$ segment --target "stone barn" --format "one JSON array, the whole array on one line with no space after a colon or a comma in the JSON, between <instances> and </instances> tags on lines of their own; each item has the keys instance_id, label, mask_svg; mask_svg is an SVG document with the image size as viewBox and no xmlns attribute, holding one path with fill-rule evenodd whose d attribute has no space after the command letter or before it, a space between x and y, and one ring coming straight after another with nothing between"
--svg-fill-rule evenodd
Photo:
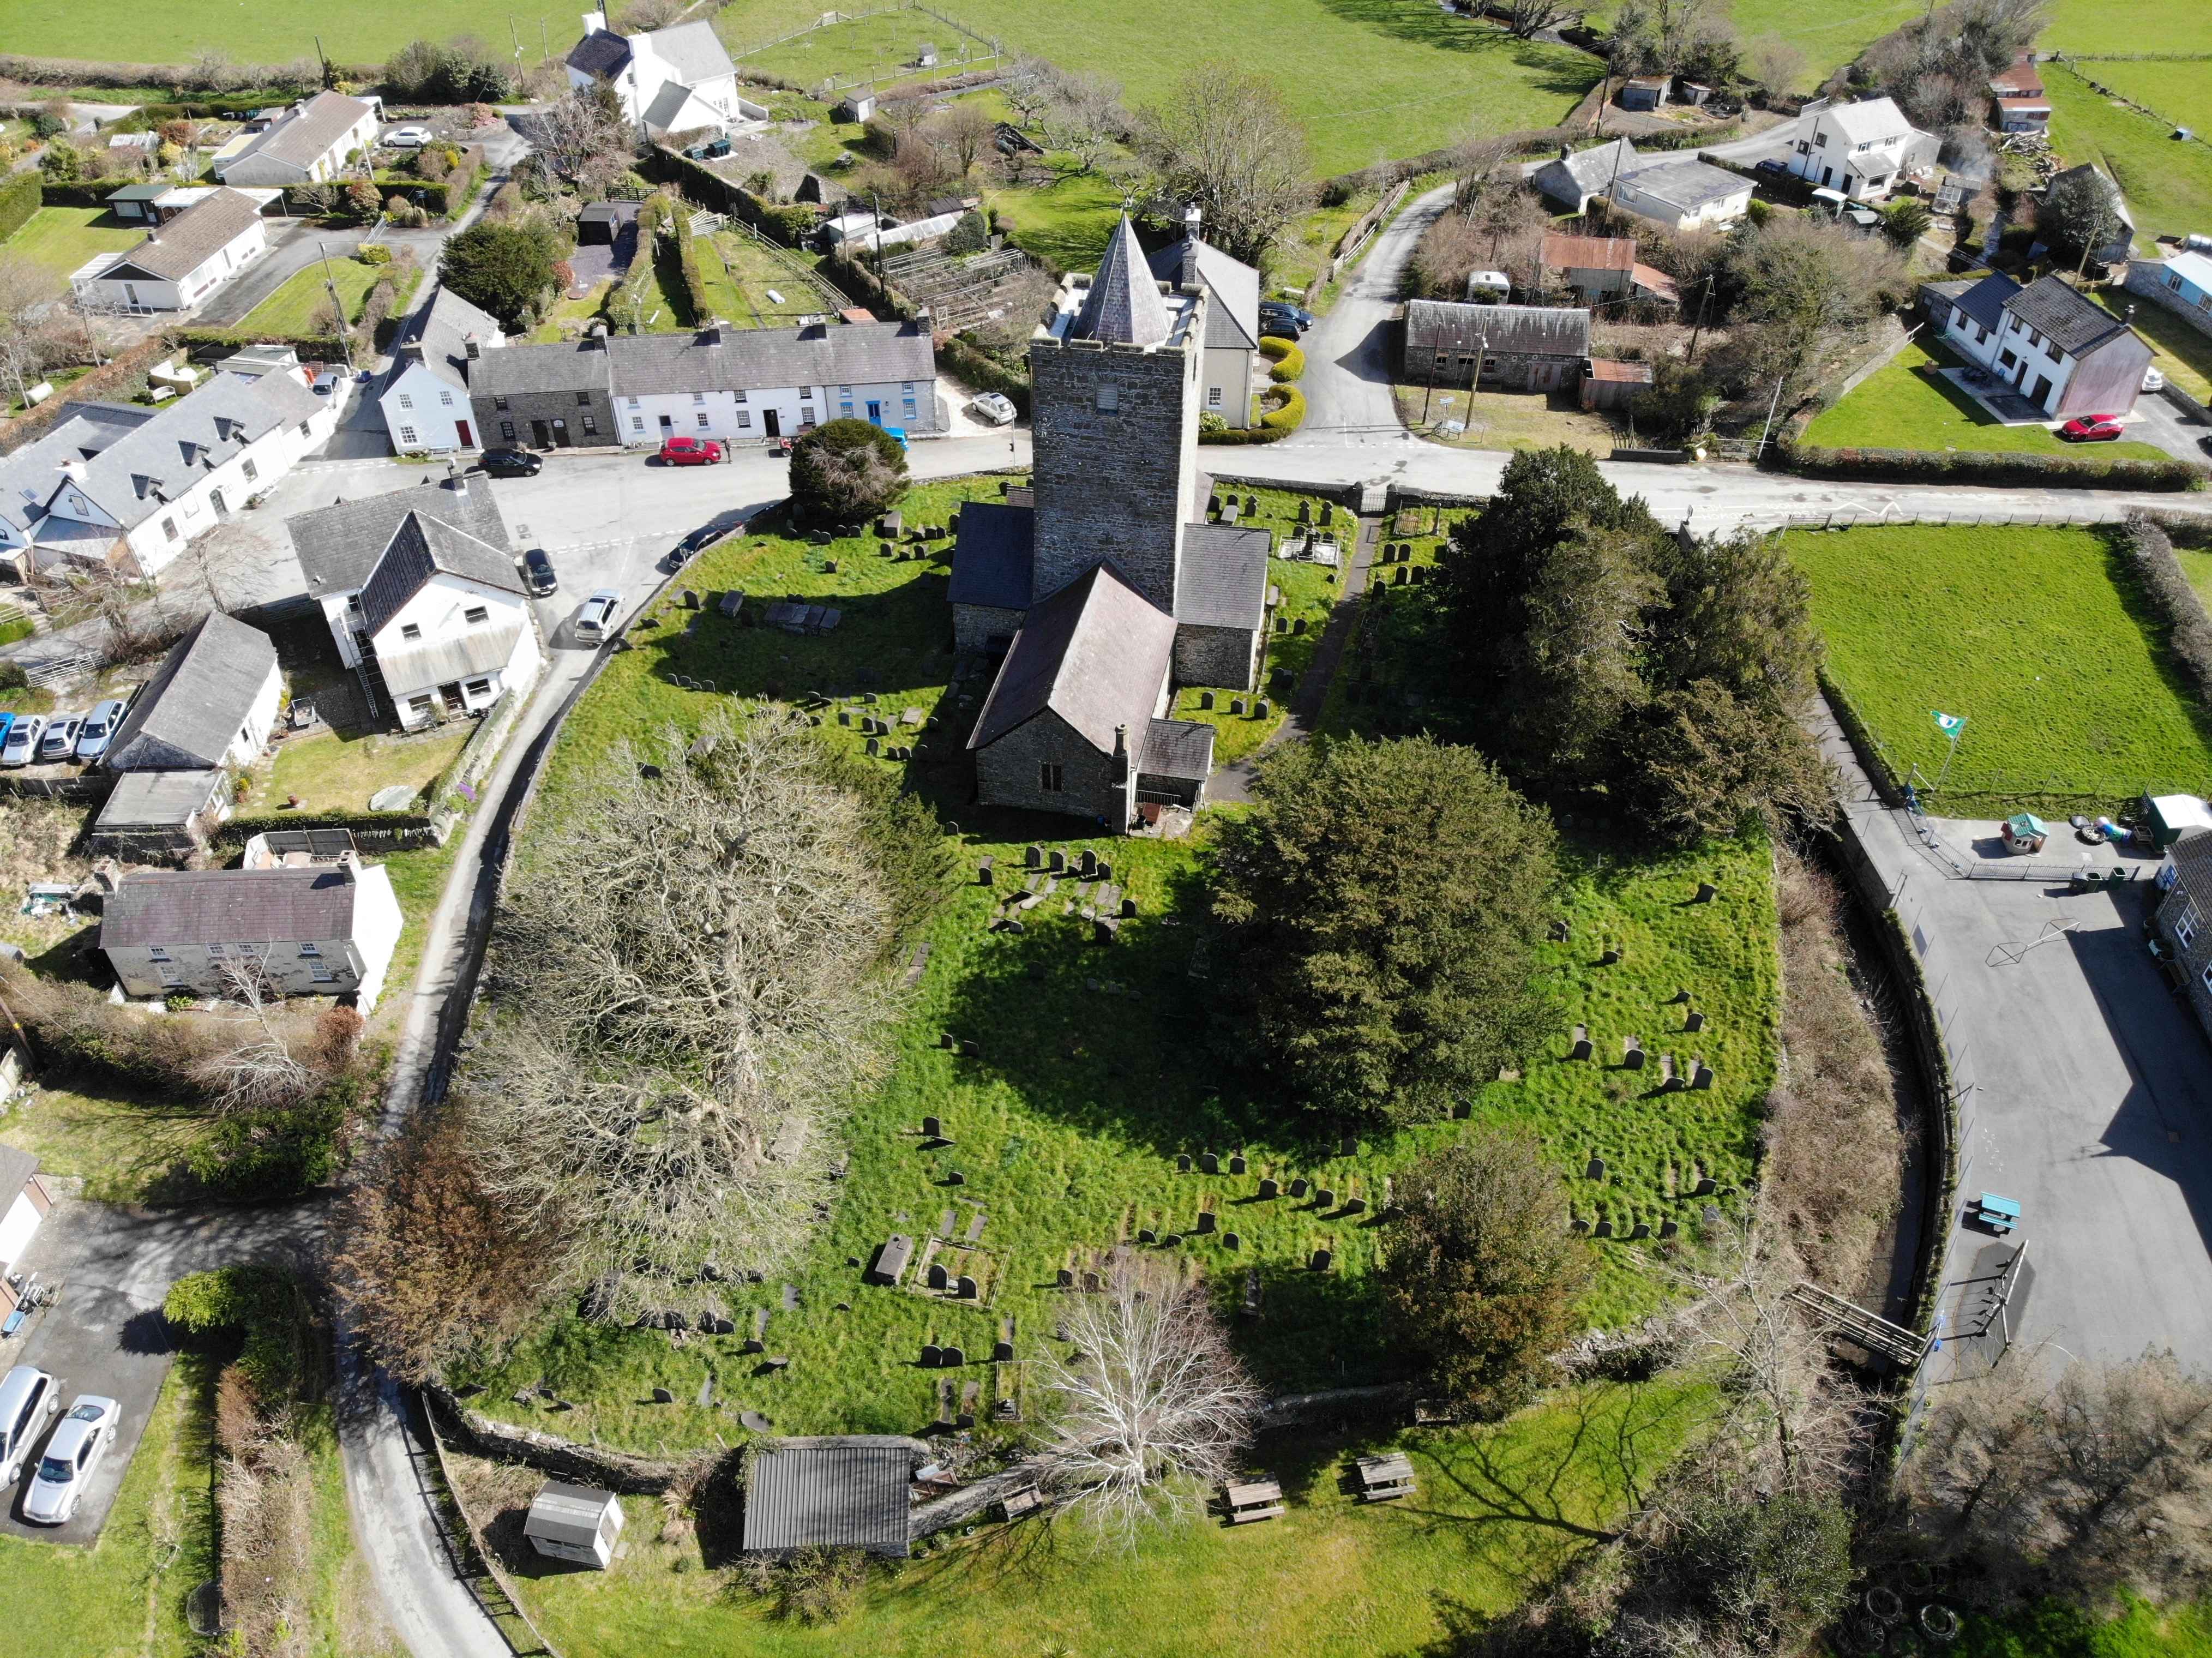
<instances>
[{"instance_id":1,"label":"stone barn","mask_svg":"<svg viewBox=\"0 0 2212 1658\"><path fill-rule=\"evenodd\" d=\"M1479 305L1415 299L1408 304L1405 325L1404 379L1416 384L1452 386L1488 385L1508 390L1552 392L1573 387L1589 354L1590 316L1583 308Z\"/></svg>"}]
</instances>

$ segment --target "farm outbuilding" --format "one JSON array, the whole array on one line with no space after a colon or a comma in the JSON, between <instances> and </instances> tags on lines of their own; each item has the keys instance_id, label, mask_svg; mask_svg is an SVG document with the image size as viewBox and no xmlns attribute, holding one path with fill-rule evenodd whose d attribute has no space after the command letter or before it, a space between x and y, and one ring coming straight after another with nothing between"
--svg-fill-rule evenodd
<instances>
[{"instance_id":1,"label":"farm outbuilding","mask_svg":"<svg viewBox=\"0 0 2212 1658\"><path fill-rule=\"evenodd\" d=\"M2212 809L2204 799L2184 793L2143 797L2143 817L2160 850L2168 849L2185 834L2200 829L2212 829Z\"/></svg>"},{"instance_id":2,"label":"farm outbuilding","mask_svg":"<svg viewBox=\"0 0 2212 1658\"><path fill-rule=\"evenodd\" d=\"M901 1559L909 1552L909 1491L916 1457L911 1441L894 1436L844 1436L828 1442L786 1441L754 1456L746 1484L742 1546L745 1553L781 1554L811 1546L857 1548Z\"/></svg>"},{"instance_id":3,"label":"farm outbuilding","mask_svg":"<svg viewBox=\"0 0 2212 1658\"><path fill-rule=\"evenodd\" d=\"M609 1567L625 1520L623 1510L615 1495L598 1489L550 1481L532 1502L525 1521L525 1534L538 1554L602 1570Z\"/></svg>"},{"instance_id":4,"label":"farm outbuilding","mask_svg":"<svg viewBox=\"0 0 2212 1658\"><path fill-rule=\"evenodd\" d=\"M1654 372L1651 364L1593 358L1586 363L1581 387L1581 406L1587 410L1614 410L1628 409L1637 394L1652 384Z\"/></svg>"},{"instance_id":5,"label":"farm outbuilding","mask_svg":"<svg viewBox=\"0 0 2212 1658\"><path fill-rule=\"evenodd\" d=\"M1475 380L1478 361L1480 381L1518 390L1550 391L1570 387L1578 376L1589 344L1590 313L1582 308L1468 304L1416 299L1408 303L1405 322L1404 374L1408 383L1465 385Z\"/></svg>"}]
</instances>

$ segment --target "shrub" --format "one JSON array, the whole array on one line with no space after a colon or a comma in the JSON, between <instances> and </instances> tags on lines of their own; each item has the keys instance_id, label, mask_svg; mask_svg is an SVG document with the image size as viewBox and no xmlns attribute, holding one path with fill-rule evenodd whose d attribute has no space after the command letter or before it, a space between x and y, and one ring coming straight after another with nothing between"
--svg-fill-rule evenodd
<instances>
[{"instance_id":1,"label":"shrub","mask_svg":"<svg viewBox=\"0 0 2212 1658\"><path fill-rule=\"evenodd\" d=\"M2141 586L2166 623L2167 650L2186 673L2201 710L2212 712L2212 619L2178 562L2171 537L2159 525L2140 513L2127 520L2124 544Z\"/></svg>"},{"instance_id":2,"label":"shrub","mask_svg":"<svg viewBox=\"0 0 2212 1658\"><path fill-rule=\"evenodd\" d=\"M237 1365L258 1398L267 1405L288 1399L313 1377L311 1310L300 1281L281 1268L252 1265L235 1265L189 1274L173 1284L163 1303L163 1317L179 1330L198 1339L235 1333L245 1339Z\"/></svg>"},{"instance_id":3,"label":"shrub","mask_svg":"<svg viewBox=\"0 0 2212 1658\"><path fill-rule=\"evenodd\" d=\"M4 182L0 182L0 241L3 241L21 228L42 204L42 178L37 171L27 171L9 175Z\"/></svg>"},{"instance_id":4,"label":"shrub","mask_svg":"<svg viewBox=\"0 0 2212 1658\"><path fill-rule=\"evenodd\" d=\"M390 264L392 257L391 247L386 244L364 242L357 247L355 257L364 264L380 266Z\"/></svg>"},{"instance_id":5,"label":"shrub","mask_svg":"<svg viewBox=\"0 0 2212 1658\"><path fill-rule=\"evenodd\" d=\"M964 254L980 252L988 246L989 229L980 214L970 210L962 216L943 240L944 252L952 254Z\"/></svg>"},{"instance_id":6,"label":"shrub","mask_svg":"<svg viewBox=\"0 0 2212 1658\"><path fill-rule=\"evenodd\" d=\"M1271 441L1296 431L1302 424L1306 413L1307 404L1303 394L1295 386L1285 386L1277 389L1282 401L1261 417L1261 428L1271 434L1267 440Z\"/></svg>"},{"instance_id":7,"label":"shrub","mask_svg":"<svg viewBox=\"0 0 2212 1658\"><path fill-rule=\"evenodd\" d=\"M844 525L861 522L890 507L906 490L908 465L905 446L883 429L865 421L849 418L830 421L798 440L788 468L793 511L802 522Z\"/></svg>"},{"instance_id":8,"label":"shrub","mask_svg":"<svg viewBox=\"0 0 2212 1658\"><path fill-rule=\"evenodd\" d=\"M1941 482L2002 487L2106 488L2175 490L2200 489L2212 472L2201 464L2177 459L2148 460L2085 454L2055 456L1988 452L1922 451L1881 448L1828 448L1796 442L1784 451L1791 470L1816 477L1904 483Z\"/></svg>"},{"instance_id":9,"label":"shrub","mask_svg":"<svg viewBox=\"0 0 2212 1658\"><path fill-rule=\"evenodd\" d=\"M1301 379L1305 370L1306 358L1301 346L1295 342L1270 337L1260 341L1260 352L1275 365L1270 371L1270 380L1279 384L1294 382Z\"/></svg>"},{"instance_id":10,"label":"shrub","mask_svg":"<svg viewBox=\"0 0 2212 1658\"><path fill-rule=\"evenodd\" d=\"M479 222L447 241L441 259L440 277L456 295L492 313L510 327L554 284L556 249L550 232L535 224Z\"/></svg>"}]
</instances>

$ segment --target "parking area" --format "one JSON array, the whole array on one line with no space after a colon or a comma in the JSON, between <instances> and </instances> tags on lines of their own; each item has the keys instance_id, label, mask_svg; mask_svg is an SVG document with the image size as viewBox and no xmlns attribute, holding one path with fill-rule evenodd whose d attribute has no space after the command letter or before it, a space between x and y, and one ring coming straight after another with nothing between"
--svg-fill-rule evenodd
<instances>
[{"instance_id":1,"label":"parking area","mask_svg":"<svg viewBox=\"0 0 2212 1658\"><path fill-rule=\"evenodd\" d=\"M111 1396L120 1406L118 1430L74 1517L60 1528L28 1525L21 1518L30 1471L7 1494L0 1532L22 1538L66 1544L90 1544L100 1537L172 1361L175 1347L161 1308L169 1285L185 1273L242 1260L307 1260L321 1227L325 1205L319 1200L283 1206L136 1214L105 1205L64 1199L51 1210L21 1264L23 1270L58 1288L58 1297L15 1337L0 1344L0 1363L34 1365L58 1379L64 1407L81 1393Z\"/></svg>"}]
</instances>

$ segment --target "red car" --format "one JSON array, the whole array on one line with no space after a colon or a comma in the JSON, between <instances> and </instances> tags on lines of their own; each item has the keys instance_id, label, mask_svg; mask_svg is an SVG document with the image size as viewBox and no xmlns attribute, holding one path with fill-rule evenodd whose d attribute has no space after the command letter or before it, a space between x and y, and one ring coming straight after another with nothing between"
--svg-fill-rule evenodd
<instances>
[{"instance_id":1,"label":"red car","mask_svg":"<svg viewBox=\"0 0 2212 1658\"><path fill-rule=\"evenodd\" d=\"M665 440L658 452L658 459L664 465L680 465L720 464L724 459L724 449L717 440L678 436Z\"/></svg>"},{"instance_id":2,"label":"red car","mask_svg":"<svg viewBox=\"0 0 2212 1658\"><path fill-rule=\"evenodd\" d=\"M2092 414L2075 417L2067 422L2059 428L2058 434L2062 439L2070 441L2118 440L2124 434L2119 416Z\"/></svg>"}]
</instances>

